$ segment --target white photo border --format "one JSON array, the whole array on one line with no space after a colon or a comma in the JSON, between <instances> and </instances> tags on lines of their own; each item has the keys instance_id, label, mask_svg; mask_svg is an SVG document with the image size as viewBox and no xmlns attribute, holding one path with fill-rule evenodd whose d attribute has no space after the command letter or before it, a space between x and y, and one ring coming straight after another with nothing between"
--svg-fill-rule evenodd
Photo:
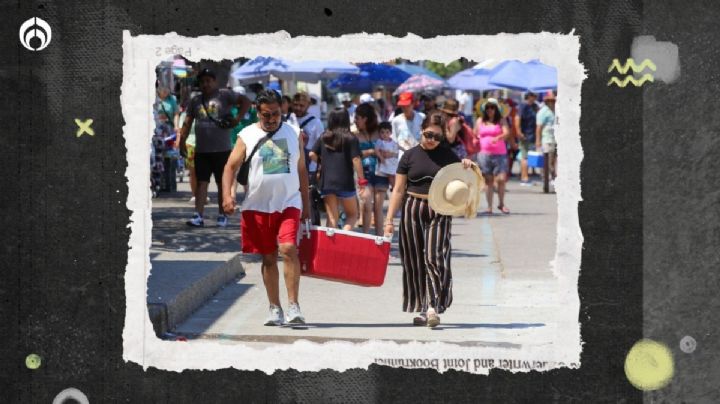
<instances>
[{"instance_id":1,"label":"white photo border","mask_svg":"<svg viewBox=\"0 0 720 404\"><path fill-rule=\"evenodd\" d=\"M431 364L439 358L500 358L547 361L542 370L579 364L581 348L578 285L583 239L579 223L578 203L581 199L580 166L583 156L580 140L580 113L581 85L587 74L579 60L580 41L574 33L535 33L484 35L455 35L424 38L411 34L401 38L380 34L351 34L338 37L292 37L288 32L226 36L183 37L177 34L132 36L126 29L123 33L123 78L121 100L128 165L126 171L128 186L127 208L131 211L128 259L125 276L126 310L123 338L123 359L148 367L174 371L189 369L221 369L231 367L243 370L261 370L271 375L275 370L292 368L300 371L339 370L365 368L374 363L383 363L379 358L413 358L398 366L437 367ZM561 286L562 322L578 326L560 330L551 344L520 349L465 347L443 342L415 342L399 344L391 341L372 341L357 343L338 341L315 343L304 340L258 349L238 343L229 344L211 340L186 343L159 340L155 335L147 309L147 284L150 268L150 249L152 228L149 153L149 135L152 131L155 67L173 53L183 54L195 62L203 59L220 60L241 57L272 56L295 60L342 60L350 62L383 61L399 58L414 60L430 60L447 63L462 57L475 61L517 59L527 61L535 58L558 69L558 97L556 112L561 122L556 129L556 135L562 145L558 150L561 162L556 183L558 209L557 246L552 266ZM472 373L488 373L488 368L470 368ZM512 371L530 370L521 368Z\"/></svg>"}]
</instances>

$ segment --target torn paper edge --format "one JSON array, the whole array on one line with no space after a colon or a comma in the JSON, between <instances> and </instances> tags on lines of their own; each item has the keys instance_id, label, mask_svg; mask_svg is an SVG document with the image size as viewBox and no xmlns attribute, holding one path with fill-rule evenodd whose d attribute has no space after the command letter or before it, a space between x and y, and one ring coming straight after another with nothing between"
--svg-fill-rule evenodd
<instances>
[{"instance_id":1,"label":"torn paper edge","mask_svg":"<svg viewBox=\"0 0 720 404\"><path fill-rule=\"evenodd\" d=\"M128 260L125 277L126 313L123 334L123 359L143 366L167 370L235 368L245 370L260 370L270 374L276 370L292 368L301 371L365 369L372 363L403 367L434 367L434 360L441 361L446 358L466 359L472 362L455 362L466 371L487 374L491 367L513 371L546 370L558 367L579 367L582 344L580 336L578 282L583 239L579 223L578 203L581 199L580 166L583 156L579 135L581 83L587 77L579 58L579 37L573 34L541 33L443 36L427 39L411 34L402 38L379 34L352 34L339 37L292 37L286 32L232 36L183 37L177 34L132 36L126 29L123 33L123 76L121 103L125 124L123 132L127 149L128 208L131 212ZM258 349L238 343L231 345L217 341L200 341L189 344L160 340L155 336L147 308L147 282L150 265L149 252L152 232L149 151L149 137L152 132L155 67L170 56L162 51L168 47L192 50L192 59L231 60L238 57L274 56L292 60L342 60L350 62L383 61L399 58L414 60L430 60L447 63L462 57L477 61L515 59L526 61L535 58L558 69L558 90L556 135L560 142L558 175L556 182L558 213L556 253L551 267L560 284L562 312L558 323L571 325L559 330L552 343L540 346L524 346L520 349L465 347L443 342L413 342L404 344L373 340L363 343L338 342L315 343L304 340Z\"/></svg>"}]
</instances>

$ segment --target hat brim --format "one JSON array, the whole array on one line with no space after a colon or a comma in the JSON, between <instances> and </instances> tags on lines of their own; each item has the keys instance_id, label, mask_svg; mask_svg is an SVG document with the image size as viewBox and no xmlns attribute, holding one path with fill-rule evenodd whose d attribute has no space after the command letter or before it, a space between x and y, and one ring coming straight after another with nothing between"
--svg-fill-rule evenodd
<instances>
[{"instance_id":1,"label":"hat brim","mask_svg":"<svg viewBox=\"0 0 720 404\"><path fill-rule=\"evenodd\" d=\"M438 110L440 111L447 114L452 115L459 115L459 111L454 111L443 109L442 108Z\"/></svg>"},{"instance_id":2,"label":"hat brim","mask_svg":"<svg viewBox=\"0 0 720 404\"><path fill-rule=\"evenodd\" d=\"M431 183L428 195L429 205L434 211L443 215L452 216L465 215L466 203L459 205L453 205L445 199L444 193L446 187L451 181L458 180L462 181L468 185L470 191L469 196L469 200L476 198L478 191L478 180L477 176L473 170L463 168L462 163L453 163L442 168L438 172Z\"/></svg>"},{"instance_id":3,"label":"hat brim","mask_svg":"<svg viewBox=\"0 0 720 404\"><path fill-rule=\"evenodd\" d=\"M511 108L506 104L504 103L500 103L498 108L501 114L502 118L506 118L510 113ZM481 113L484 113L485 109L488 104L497 106L497 104L493 103L488 103L487 101L481 105L480 110Z\"/></svg>"},{"instance_id":4,"label":"hat brim","mask_svg":"<svg viewBox=\"0 0 720 404\"><path fill-rule=\"evenodd\" d=\"M401 101L397 103L397 106L401 107L404 106L408 106L413 105L413 102L411 101L404 101L406 102Z\"/></svg>"}]
</instances>

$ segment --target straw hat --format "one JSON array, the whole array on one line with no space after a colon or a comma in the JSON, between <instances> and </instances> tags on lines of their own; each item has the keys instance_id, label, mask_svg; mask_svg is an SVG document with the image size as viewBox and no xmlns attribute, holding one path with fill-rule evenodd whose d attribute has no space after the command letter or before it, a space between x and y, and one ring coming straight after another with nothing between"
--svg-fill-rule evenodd
<instances>
[{"instance_id":1,"label":"straw hat","mask_svg":"<svg viewBox=\"0 0 720 404\"><path fill-rule=\"evenodd\" d=\"M481 104L480 110L481 114L484 113L485 109L488 104L492 104L496 106L504 119L509 115L511 108L507 104L501 103L495 98L489 98Z\"/></svg>"},{"instance_id":2,"label":"straw hat","mask_svg":"<svg viewBox=\"0 0 720 404\"><path fill-rule=\"evenodd\" d=\"M476 169L464 169L461 163L454 163L441 168L435 176L431 184L428 196L429 205L435 211L443 215L454 216L465 215L469 205L474 204L472 208L476 211L481 179Z\"/></svg>"},{"instance_id":3,"label":"straw hat","mask_svg":"<svg viewBox=\"0 0 720 404\"><path fill-rule=\"evenodd\" d=\"M459 110L459 105L458 101L453 98L451 98L446 100L443 104L442 108L439 110L450 115L457 115Z\"/></svg>"}]
</instances>

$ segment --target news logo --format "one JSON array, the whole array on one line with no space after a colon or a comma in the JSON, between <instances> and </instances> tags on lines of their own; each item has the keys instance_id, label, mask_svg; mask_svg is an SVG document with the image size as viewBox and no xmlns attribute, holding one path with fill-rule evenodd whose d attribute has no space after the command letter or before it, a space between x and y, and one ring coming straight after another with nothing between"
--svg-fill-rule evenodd
<instances>
[{"instance_id":1,"label":"news logo","mask_svg":"<svg viewBox=\"0 0 720 404\"><path fill-rule=\"evenodd\" d=\"M33 17L24 22L21 26L19 31L20 43L26 48L31 51L40 51L46 48L50 44L52 36L51 29L47 22L37 17Z\"/></svg>"}]
</instances>

